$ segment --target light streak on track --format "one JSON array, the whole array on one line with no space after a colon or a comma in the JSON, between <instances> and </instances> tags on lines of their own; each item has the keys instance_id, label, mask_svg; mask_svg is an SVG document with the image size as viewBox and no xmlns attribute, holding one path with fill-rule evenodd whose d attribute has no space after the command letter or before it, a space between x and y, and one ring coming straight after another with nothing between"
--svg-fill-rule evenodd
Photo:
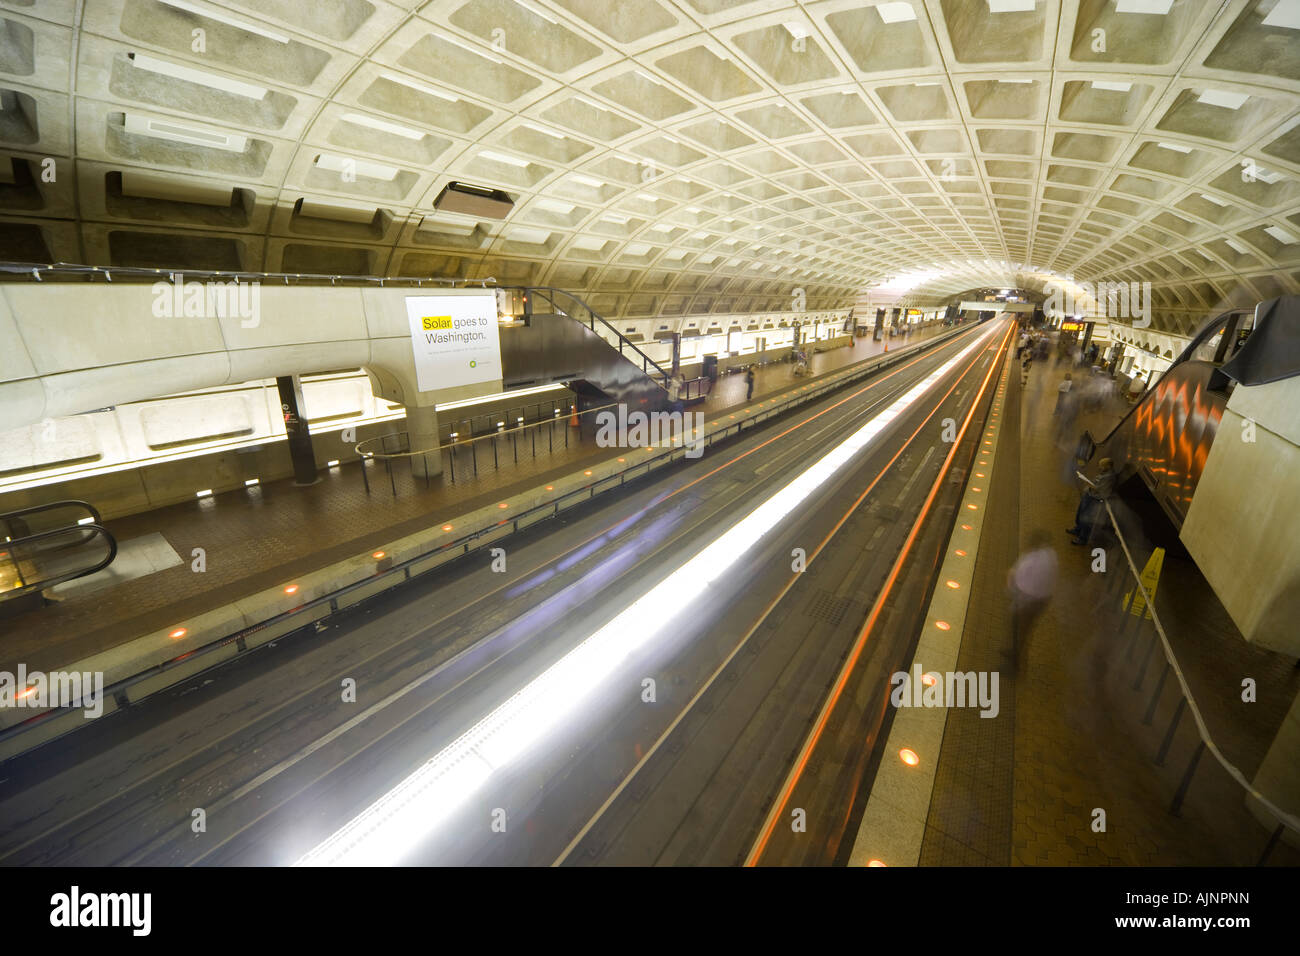
<instances>
[{"instance_id":1,"label":"light streak on track","mask_svg":"<svg viewBox=\"0 0 1300 956\"><path fill-rule=\"evenodd\" d=\"M385 865L395 863L451 816L497 770L513 762L569 718L625 660L689 610L710 584L730 570L762 537L811 496L965 358L981 347L994 332L985 332L847 438L465 732L398 785L298 861L298 865Z\"/></svg>"},{"instance_id":2,"label":"light streak on track","mask_svg":"<svg viewBox=\"0 0 1300 956\"><path fill-rule=\"evenodd\" d=\"M991 364L917 518L876 599L803 746L746 859L745 866L755 866L765 851L781 816L793 793L867 643L893 586L948 473L963 438L998 367L996 359ZM1007 330L997 348L998 355L1014 330L1014 325Z\"/></svg>"}]
</instances>

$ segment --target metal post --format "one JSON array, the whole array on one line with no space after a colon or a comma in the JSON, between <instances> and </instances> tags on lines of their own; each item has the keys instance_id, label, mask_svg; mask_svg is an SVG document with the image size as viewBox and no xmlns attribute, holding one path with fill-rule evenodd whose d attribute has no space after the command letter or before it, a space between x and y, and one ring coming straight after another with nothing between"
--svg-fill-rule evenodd
<instances>
[{"instance_id":1,"label":"metal post","mask_svg":"<svg viewBox=\"0 0 1300 956\"><path fill-rule=\"evenodd\" d=\"M1156 707L1162 692L1165 681L1170 671L1170 667L1167 660L1158 681L1154 692L1142 721L1143 725L1149 726L1151 724Z\"/></svg>"},{"instance_id":2,"label":"metal post","mask_svg":"<svg viewBox=\"0 0 1300 956\"><path fill-rule=\"evenodd\" d=\"M393 476L391 464L391 458L386 457L385 460L386 467L390 480L390 484L392 488L392 494L394 498L396 497L395 482Z\"/></svg>"},{"instance_id":3,"label":"metal post","mask_svg":"<svg viewBox=\"0 0 1300 956\"><path fill-rule=\"evenodd\" d=\"M362 456L359 461L363 478L363 482L366 494L370 495L371 491L368 480L367 468L367 464L369 460L366 456Z\"/></svg>"},{"instance_id":4,"label":"metal post","mask_svg":"<svg viewBox=\"0 0 1300 956\"><path fill-rule=\"evenodd\" d=\"M1148 664L1156 646L1159 642L1158 634L1153 633L1151 641L1146 653L1143 658L1138 673L1132 686L1132 690L1138 690L1142 684Z\"/></svg>"},{"instance_id":5,"label":"metal post","mask_svg":"<svg viewBox=\"0 0 1300 956\"><path fill-rule=\"evenodd\" d=\"M1180 696L1179 703L1166 734L1164 740L1155 760L1156 766L1163 766L1182 715L1186 707L1186 698Z\"/></svg>"},{"instance_id":6,"label":"metal post","mask_svg":"<svg viewBox=\"0 0 1300 956\"><path fill-rule=\"evenodd\" d=\"M422 453L422 457L424 464L424 473L426 488L429 488L429 476L427 458L427 453ZM451 476L451 481L455 483L454 466L454 447L450 455L451 460L450 464Z\"/></svg>"},{"instance_id":7,"label":"metal post","mask_svg":"<svg viewBox=\"0 0 1300 956\"><path fill-rule=\"evenodd\" d=\"M1180 816L1181 807L1189 788L1200 758L1206 747L1203 739L1198 745L1191 759L1177 791L1170 809L1170 813L1175 816Z\"/></svg>"},{"instance_id":8,"label":"metal post","mask_svg":"<svg viewBox=\"0 0 1300 956\"><path fill-rule=\"evenodd\" d=\"M1256 866L1264 866L1267 860L1275 847L1280 840L1284 830L1284 824L1279 823L1273 832Z\"/></svg>"}]
</instances>

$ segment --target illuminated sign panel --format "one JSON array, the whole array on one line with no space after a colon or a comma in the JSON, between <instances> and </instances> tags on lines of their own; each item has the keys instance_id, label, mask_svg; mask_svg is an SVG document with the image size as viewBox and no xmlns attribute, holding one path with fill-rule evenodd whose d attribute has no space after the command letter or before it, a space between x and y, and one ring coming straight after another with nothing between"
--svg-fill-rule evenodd
<instances>
[{"instance_id":1,"label":"illuminated sign panel","mask_svg":"<svg viewBox=\"0 0 1300 956\"><path fill-rule=\"evenodd\" d=\"M406 297L418 390L423 392L465 385L493 382L502 378L496 296L489 292L482 295L439 295Z\"/></svg>"}]
</instances>

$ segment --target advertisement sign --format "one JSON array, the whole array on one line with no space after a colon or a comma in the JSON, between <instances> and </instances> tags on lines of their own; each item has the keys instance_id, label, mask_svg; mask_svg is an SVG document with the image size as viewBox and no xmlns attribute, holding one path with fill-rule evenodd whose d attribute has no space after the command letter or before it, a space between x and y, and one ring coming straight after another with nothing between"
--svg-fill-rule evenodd
<instances>
[{"instance_id":1,"label":"advertisement sign","mask_svg":"<svg viewBox=\"0 0 1300 956\"><path fill-rule=\"evenodd\" d=\"M502 378L497 301L492 290L481 294L408 296L405 301L409 319L418 389L423 392L465 385L492 382Z\"/></svg>"}]
</instances>

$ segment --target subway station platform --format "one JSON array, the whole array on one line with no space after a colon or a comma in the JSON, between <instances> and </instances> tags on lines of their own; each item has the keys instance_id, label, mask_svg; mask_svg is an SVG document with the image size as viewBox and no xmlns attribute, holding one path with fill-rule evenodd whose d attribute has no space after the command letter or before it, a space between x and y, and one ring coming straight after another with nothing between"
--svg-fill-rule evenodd
<instances>
[{"instance_id":1,"label":"subway station platform","mask_svg":"<svg viewBox=\"0 0 1300 956\"><path fill-rule=\"evenodd\" d=\"M123 545L159 535L181 560L169 567L125 580L114 579L111 567L100 579L82 579L58 602L7 620L0 646L0 669L13 671L20 660L32 671L68 668L141 638L346 560L371 553L397 538L459 521L459 517L507 502L524 490L588 473L595 464L617 458L618 452L598 447L590 423L574 429L563 420L496 440L496 458L483 442L472 463L468 450L458 448L454 463L445 449L442 475L428 480L414 476L405 460L344 463L322 471L319 483L303 488L286 479L107 521L108 528ZM888 353L922 343L950 329L937 323L911 334L878 341L862 336L852 344L808 354L809 375L797 376L788 360L755 366L754 400L747 402L745 374L722 374L705 400L687 409L707 415L743 412L783 400L830 376Z\"/></svg>"},{"instance_id":2,"label":"subway station platform","mask_svg":"<svg viewBox=\"0 0 1300 956\"><path fill-rule=\"evenodd\" d=\"M886 803L876 822L900 813L920 816L919 840L901 846L873 828L869 811L852 862L933 866L1198 865L1297 865L1300 854L1249 813L1245 791L1209 753L1198 753L1199 736L1172 674L1161 675L1164 658L1151 621L1126 613L1122 604L1134 578L1116 541L1102 537L1074 547L1065 530L1073 525L1081 484L1072 480L1074 440L1082 428L1103 436L1129 409L1119 397L1083 414L1066 434L1053 410L1059 384L1070 366L1052 358L1034 363L1023 388L1020 365L1009 359L1003 380L1003 433L991 462L987 501L956 669L1000 674L998 719L983 719L977 707L948 708L939 751L920 754L934 785L910 791L878 785L872 801L910 792L910 805ZM1247 643L1194 563L1178 547L1167 547L1155 597L1156 610L1214 743L1248 780L1253 780L1300 687L1300 670L1295 659ZM1055 593L1041 616L1017 638L1007 590L1008 572L1039 530L1049 534L1060 565ZM899 762L898 745L912 742L906 733L892 737L882 757L882 776L914 773ZM1140 571L1156 543L1138 535L1128 542ZM1242 678L1258 682L1257 702L1242 702ZM1105 548L1105 570L1098 570L1096 546Z\"/></svg>"}]
</instances>

